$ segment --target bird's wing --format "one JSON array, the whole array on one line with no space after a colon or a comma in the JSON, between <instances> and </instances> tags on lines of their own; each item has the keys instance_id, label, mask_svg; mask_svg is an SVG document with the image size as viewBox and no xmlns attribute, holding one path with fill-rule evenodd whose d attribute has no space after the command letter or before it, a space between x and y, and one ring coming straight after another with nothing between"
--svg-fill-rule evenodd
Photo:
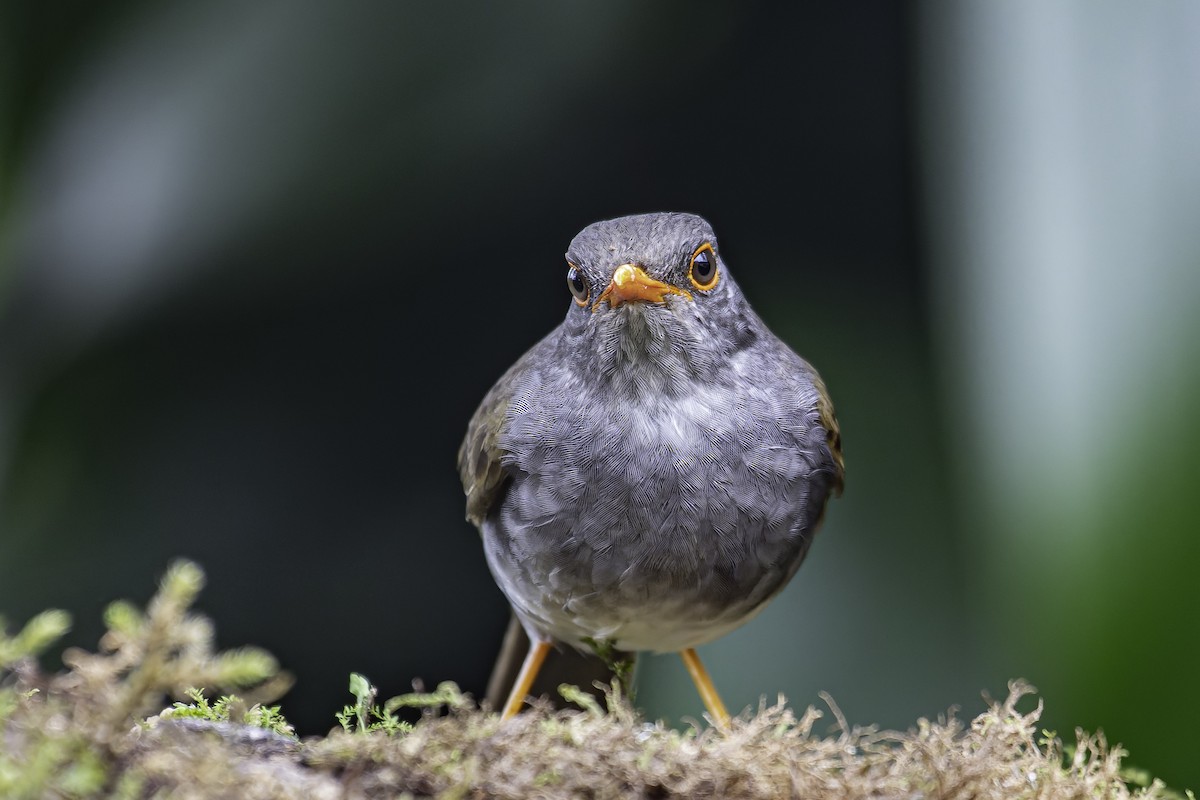
<instances>
[{"instance_id":1,"label":"bird's wing","mask_svg":"<svg viewBox=\"0 0 1200 800\"><path fill-rule=\"evenodd\" d=\"M826 439L835 469L832 491L835 496L840 496L844 487L844 461L839 423L828 391L820 375L809 365L812 380L818 394L817 403L818 418L826 433Z\"/></svg>"},{"instance_id":2,"label":"bird's wing","mask_svg":"<svg viewBox=\"0 0 1200 800\"><path fill-rule=\"evenodd\" d=\"M805 400L800 408L795 409L811 426L813 412L817 413L815 422L824 430L824 443L828 450L828 471L831 477L830 488L832 494L837 497L842 493L844 485L844 462L839 422L830 395L824 382L814 367L780 341L781 346L773 352L772 357L777 359L785 381L793 382L792 396L811 398ZM816 394L815 400L811 399L814 389ZM798 380L802 374L806 380Z\"/></svg>"},{"instance_id":3,"label":"bird's wing","mask_svg":"<svg viewBox=\"0 0 1200 800\"><path fill-rule=\"evenodd\" d=\"M458 453L458 468L466 497L466 518L477 526L481 525L507 478L501 463L501 452L498 441L512 395L514 374L511 368L485 396L468 425L467 431Z\"/></svg>"},{"instance_id":4,"label":"bird's wing","mask_svg":"<svg viewBox=\"0 0 1200 800\"><path fill-rule=\"evenodd\" d=\"M467 501L466 518L479 528L492 506L500 496L509 476L502 464L503 453L499 441L517 383L537 360L539 352L551 347L551 341L556 332L553 332L521 358L504 374L484 397L468 425L467 431L458 453L458 468Z\"/></svg>"}]
</instances>

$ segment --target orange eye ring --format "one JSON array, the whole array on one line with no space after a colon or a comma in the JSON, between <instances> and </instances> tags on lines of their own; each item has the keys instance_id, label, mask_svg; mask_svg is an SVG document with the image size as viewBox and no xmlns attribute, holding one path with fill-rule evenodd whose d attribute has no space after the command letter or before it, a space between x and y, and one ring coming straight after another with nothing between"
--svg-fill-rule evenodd
<instances>
[{"instance_id":1,"label":"orange eye ring","mask_svg":"<svg viewBox=\"0 0 1200 800\"><path fill-rule=\"evenodd\" d=\"M688 277L695 288L702 291L706 291L715 287L719 279L719 269L716 255L711 243L705 243L694 252L689 263Z\"/></svg>"}]
</instances>

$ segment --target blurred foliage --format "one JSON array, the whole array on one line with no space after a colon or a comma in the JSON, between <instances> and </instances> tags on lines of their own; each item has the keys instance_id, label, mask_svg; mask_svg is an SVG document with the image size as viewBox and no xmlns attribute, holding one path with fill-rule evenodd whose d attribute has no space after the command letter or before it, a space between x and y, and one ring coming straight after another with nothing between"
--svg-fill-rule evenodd
<instances>
[{"instance_id":1,"label":"blurred foliage","mask_svg":"<svg viewBox=\"0 0 1200 800\"><path fill-rule=\"evenodd\" d=\"M1200 517L1200 496L1195 491L1200 475L1200 421L1191 410L1200 405L1200 370L1193 376L1178 375L1187 412L1144 420L1129 447L1113 448L1107 478L1081 510L1067 514L1072 499L1061 498L1028 508L1027 528L1020 538L1029 551L1010 550L997 558L998 573L1011 578L990 590L1000 634L992 644L990 664L997 670L1041 667L1043 689L1060 699L1061 711L1082 725L1101 728L1140 756L1134 761L1155 770L1166 764L1170 773L1192 782L1200 748L1200 735L1191 723L1200 709L1194 666L1200 662L1199 599L1193 587L1200 551L1196 522ZM1037 591L1025 591L1023 575L1033 573L1043 581Z\"/></svg>"},{"instance_id":2,"label":"blurred foliage","mask_svg":"<svg viewBox=\"0 0 1200 800\"><path fill-rule=\"evenodd\" d=\"M169 568L158 591L144 612L125 601L111 604L105 618L108 626L97 653L71 648L62 655L68 670L54 675L42 674L34 657L66 629L66 620L60 612L46 612L34 618L13 638L0 633L0 687L0 794L6 797L137 797L156 782L143 771L126 771L117 767L136 749L138 736L129 734L130 726L161 706L165 694L185 695L188 686L252 688L255 695L268 700L283 693L291 682L268 653L254 648L218 652L213 649L213 627L207 619L188 611L205 581L198 566L181 560Z\"/></svg>"},{"instance_id":3,"label":"blurred foliage","mask_svg":"<svg viewBox=\"0 0 1200 800\"><path fill-rule=\"evenodd\" d=\"M798 579L756 620L702 653L735 711L779 690L803 704L825 689L841 699L847 717L893 727L1024 674L1055 699L1047 725L1101 728L1172 785L1198 784L1200 693L1187 668L1196 658L1197 401L1194 210L1195 98L1188 6L888 4L805 6L546 2L516 7L370 1L302 7L282 2L126 3L16 2L0 5L0 605L11 620L59 603L79 620L65 640L78 646L105 635L99 613L110 598L178 552L211 565L209 607L233 641L259 641L297 671L288 717L302 734L326 730L351 668L378 677L384 696L399 695L416 675L481 694L508 612L463 515L452 459L473 406L500 373L559 320L567 304L561 254L573 233L595 219L643 210L691 210L710 218L740 284L768 324L823 372L846 434L847 484ZM700 713L694 693L675 657L643 659L639 697L649 717L676 720ZM35 624L21 648L46 641L66 623L54 614ZM946 173L974 190L987 175L1001 178L993 195L948 191ZM967 79L989 68L1005 80L979 88ZM980 242L980 250L941 248L941 240ZM116 606L115 626L144 619ZM957 125L979 103L978 127ZM1049 128L1062 150L1035 137Z\"/></svg>"}]
</instances>

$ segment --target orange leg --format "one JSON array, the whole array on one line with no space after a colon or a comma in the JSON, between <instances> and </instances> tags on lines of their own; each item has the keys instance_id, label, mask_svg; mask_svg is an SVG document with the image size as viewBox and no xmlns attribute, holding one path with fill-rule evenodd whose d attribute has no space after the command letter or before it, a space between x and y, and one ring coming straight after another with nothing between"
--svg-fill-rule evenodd
<instances>
[{"instance_id":1,"label":"orange leg","mask_svg":"<svg viewBox=\"0 0 1200 800\"><path fill-rule=\"evenodd\" d=\"M516 715L522 706L551 647L547 641L532 642L531 646L506 702L501 716L502 720L508 719Z\"/></svg>"},{"instance_id":2,"label":"orange leg","mask_svg":"<svg viewBox=\"0 0 1200 800\"><path fill-rule=\"evenodd\" d=\"M730 722L730 716L719 696L708 674L694 649L689 648L679 652L707 710L720 727L728 727Z\"/></svg>"}]
</instances>

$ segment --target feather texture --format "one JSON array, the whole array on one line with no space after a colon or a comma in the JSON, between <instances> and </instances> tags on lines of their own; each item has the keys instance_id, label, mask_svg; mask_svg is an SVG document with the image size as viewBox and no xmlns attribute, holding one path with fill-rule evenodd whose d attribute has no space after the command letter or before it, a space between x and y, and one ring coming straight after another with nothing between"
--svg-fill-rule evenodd
<instances>
[{"instance_id":1,"label":"feather texture","mask_svg":"<svg viewBox=\"0 0 1200 800\"><path fill-rule=\"evenodd\" d=\"M652 278L688 291L651 302L571 307L564 322L520 359L487 394L470 423L458 458L470 520L480 528L489 567L531 637L582 646L584 639L606 640L625 650L677 651L711 641L749 619L785 586L806 555L830 494L841 491L844 473L839 428L827 390L815 370L771 333L748 305L720 257L711 227L701 218L683 214L653 214L595 223L577 236L567 253L597 295L621 264L635 264ZM691 255L706 243L718 258L719 280L709 291L697 291L686 276Z\"/></svg>"}]
</instances>

